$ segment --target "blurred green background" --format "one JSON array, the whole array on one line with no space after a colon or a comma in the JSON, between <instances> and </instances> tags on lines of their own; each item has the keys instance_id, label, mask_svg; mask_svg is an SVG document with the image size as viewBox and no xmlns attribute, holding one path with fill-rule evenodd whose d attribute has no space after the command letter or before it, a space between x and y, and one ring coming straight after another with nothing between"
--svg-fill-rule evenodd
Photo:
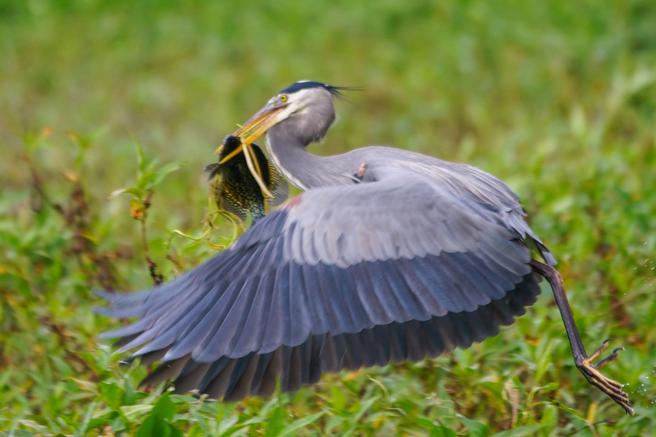
<instances>
[{"instance_id":1,"label":"blurred green background","mask_svg":"<svg viewBox=\"0 0 656 437\"><path fill-rule=\"evenodd\" d=\"M0 279L0 430L12 435L48 434L103 435L473 435L649 435L656 427L656 280L656 4L652 1L376 1L254 2L46 0L0 0ZM639 415L631 418L586 383L574 367L561 321L547 289L529 313L495 338L434 360L324 376L321 383L294 394L224 405L166 393L165 388L146 394L135 387L144 369L120 367L109 346L98 342L95 336L113 323L93 313L95 288L139 289L151 285L145 254L167 279L197 263L233 239L234 226L212 212L203 170L219 140L281 88L301 78L364 88L338 103L338 120L324 144L313 147L317 153L334 153L367 144L391 144L478 166L506 180L521 196L534 228L556 253L584 339L590 350L608 336L627 349L606 373L627 384ZM133 195L111 193L132 186Z\"/></svg>"}]
</instances>

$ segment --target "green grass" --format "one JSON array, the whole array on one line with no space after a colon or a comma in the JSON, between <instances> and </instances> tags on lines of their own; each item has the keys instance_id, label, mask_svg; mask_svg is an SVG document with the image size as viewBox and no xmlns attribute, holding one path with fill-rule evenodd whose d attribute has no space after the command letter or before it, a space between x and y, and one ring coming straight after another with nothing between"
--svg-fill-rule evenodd
<instances>
[{"instance_id":1,"label":"green grass","mask_svg":"<svg viewBox=\"0 0 656 437\"><path fill-rule=\"evenodd\" d=\"M656 7L652 1L457 2L383 1L262 2L245 6L243 2L202 2L66 0L57 2L0 0L0 191L0 430L13 435L182 434L197 435L345 435L646 435L656 430L656 123ZM110 285L129 291L151 285L138 218L148 187L154 192L145 222L150 256L167 279L196 264L232 239L233 225L211 216L203 170L220 138L258 109L275 91L293 81L306 78L365 88L337 105L340 119L316 153L333 153L371 143L398 145L453 160L470 162L505 179L521 196L534 228L557 254L584 341L590 350L608 336L627 348L606 373L626 383L638 414L633 418L586 384L573 365L562 323L548 291L517 323L481 344L431 360L322 377L321 383L295 393L225 405L159 391L144 393L135 387L144 369L120 367L109 345L98 342L95 336L115 324L92 311L100 303L91 290ZM146 158L139 178L134 144L140 144ZM134 193L110 196L117 189L136 186ZM196 242L175 233L175 229L200 238Z\"/></svg>"}]
</instances>

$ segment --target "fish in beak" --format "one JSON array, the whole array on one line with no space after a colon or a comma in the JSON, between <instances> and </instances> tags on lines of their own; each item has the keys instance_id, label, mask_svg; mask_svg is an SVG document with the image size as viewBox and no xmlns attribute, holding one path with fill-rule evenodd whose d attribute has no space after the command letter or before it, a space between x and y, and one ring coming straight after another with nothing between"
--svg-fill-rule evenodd
<instances>
[{"instance_id":1,"label":"fish in beak","mask_svg":"<svg viewBox=\"0 0 656 437\"><path fill-rule=\"evenodd\" d=\"M230 135L233 137L238 137L241 141L242 145L236 148L230 153L223 157L220 163L222 164L228 161L238 154L242 152L244 145L248 147L258 138L280 121L279 115L288 105L271 102L255 114L240 127ZM216 153L220 153L223 147L223 143L217 150Z\"/></svg>"},{"instance_id":2,"label":"fish in beak","mask_svg":"<svg viewBox=\"0 0 656 437\"><path fill-rule=\"evenodd\" d=\"M243 152L249 170L259 186L265 198L272 198L274 197L268 189L263 180L263 174L258 161L251 145L255 140L280 121L280 114L288 105L278 101L272 101L246 121L247 122L225 139L223 144L215 152L221 155L227 141L240 141L240 145L220 159L219 165L223 165L239 154Z\"/></svg>"}]
</instances>

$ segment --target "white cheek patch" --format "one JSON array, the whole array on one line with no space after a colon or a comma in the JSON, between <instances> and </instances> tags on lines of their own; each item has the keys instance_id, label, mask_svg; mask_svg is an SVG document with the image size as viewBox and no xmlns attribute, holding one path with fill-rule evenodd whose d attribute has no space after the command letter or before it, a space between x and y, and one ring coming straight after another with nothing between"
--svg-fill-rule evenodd
<instances>
[{"instance_id":1,"label":"white cheek patch","mask_svg":"<svg viewBox=\"0 0 656 437\"><path fill-rule=\"evenodd\" d=\"M295 112L295 108L294 103L290 103L290 104L277 114L278 123L279 122L283 121L289 117Z\"/></svg>"},{"instance_id":2,"label":"white cheek patch","mask_svg":"<svg viewBox=\"0 0 656 437\"><path fill-rule=\"evenodd\" d=\"M316 96L317 93L324 93L329 94L329 92L321 88L310 88L308 89L303 89L289 95L289 103L288 110L282 112L287 116L292 116L304 113L310 102L320 96ZM289 110L291 112L286 112Z\"/></svg>"},{"instance_id":3,"label":"white cheek patch","mask_svg":"<svg viewBox=\"0 0 656 437\"><path fill-rule=\"evenodd\" d=\"M309 95L314 90L308 89L304 89L294 93L289 96L290 100L290 106L297 110L303 107L308 100Z\"/></svg>"}]
</instances>

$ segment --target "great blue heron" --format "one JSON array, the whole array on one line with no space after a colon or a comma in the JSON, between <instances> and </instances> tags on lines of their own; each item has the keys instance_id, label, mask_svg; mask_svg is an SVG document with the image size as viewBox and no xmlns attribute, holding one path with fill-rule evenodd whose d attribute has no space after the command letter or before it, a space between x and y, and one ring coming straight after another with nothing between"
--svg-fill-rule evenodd
<instances>
[{"instance_id":1,"label":"great blue heron","mask_svg":"<svg viewBox=\"0 0 656 437\"><path fill-rule=\"evenodd\" d=\"M223 158L224 164L242 152L253 171L251 143L266 132L269 155L289 181L305 191L258 221L229 248L194 269L155 289L129 294L104 294L113 307L104 311L115 317L138 317L134 324L103 334L105 338L119 338L120 352L140 348L133 354L145 363L162 362L142 383L151 384L174 378L177 392L195 389L212 397L231 401L250 395L270 395L279 379L283 391L297 390L302 384L318 382L321 373L435 356L456 347L465 347L498 333L500 325L508 325L537 299L540 278L545 278L551 286L566 329L576 366L587 380L632 414L631 403L621 384L602 375L598 369L617 356L617 350L595 364L608 342L588 356L578 333L553 256L528 225L518 198L504 182L477 168L395 148L377 146L365 147L335 156L320 157L308 152L306 146L323 138L335 118L334 101L341 88L311 81L300 81L276 94L234 134L243 142ZM539 254L545 262L534 259L533 253Z\"/></svg>"}]
</instances>

